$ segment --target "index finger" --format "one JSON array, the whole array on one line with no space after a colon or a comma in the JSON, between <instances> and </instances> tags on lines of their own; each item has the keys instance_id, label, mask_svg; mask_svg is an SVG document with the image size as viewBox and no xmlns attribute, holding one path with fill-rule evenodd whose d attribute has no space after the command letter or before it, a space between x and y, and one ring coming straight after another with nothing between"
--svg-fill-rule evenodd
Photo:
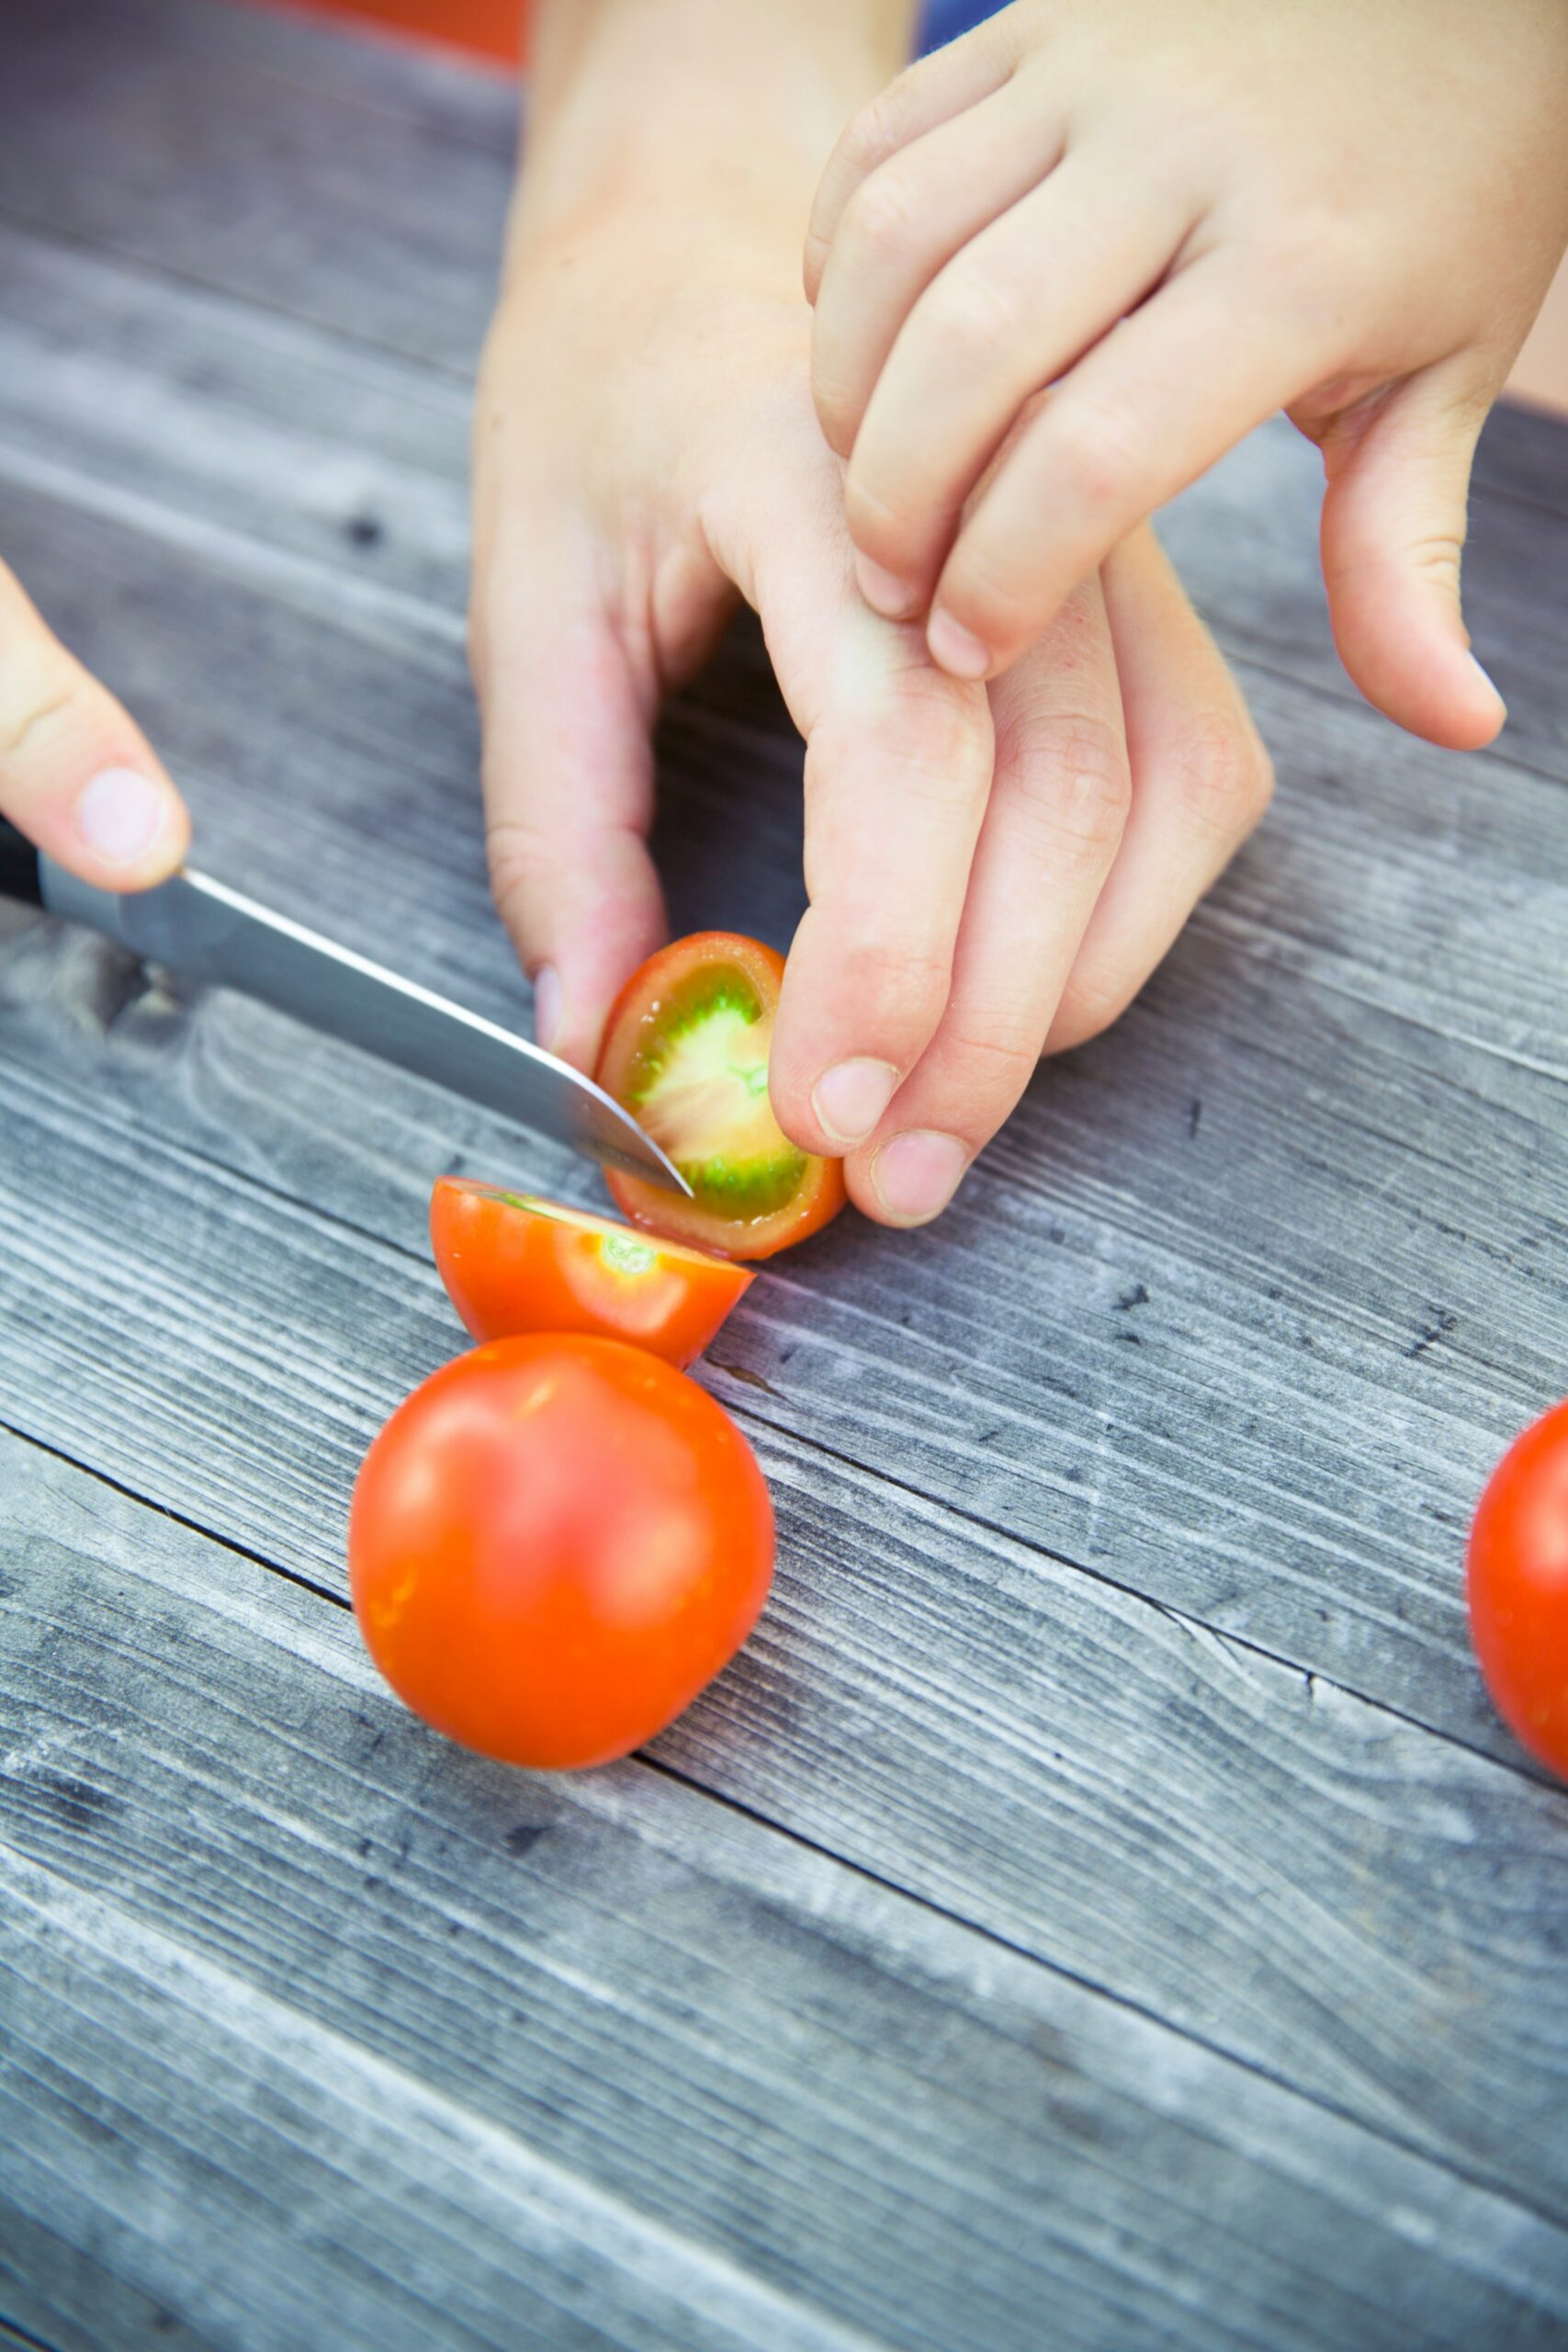
<instances>
[{"instance_id":1,"label":"index finger","mask_svg":"<svg viewBox=\"0 0 1568 2352\"><path fill-rule=\"evenodd\" d=\"M897 152L998 90L1010 77L1014 57L1005 17L989 19L945 48L907 68L846 127L824 169L813 205L805 245L804 279L807 300L815 302L823 269L844 209L863 180Z\"/></svg>"},{"instance_id":2,"label":"index finger","mask_svg":"<svg viewBox=\"0 0 1568 2352\"><path fill-rule=\"evenodd\" d=\"M947 1001L955 938L991 779L995 741L986 692L946 676L931 662L919 629L881 619L860 600L836 485L814 452L808 476L774 475L717 554L759 611L783 694L807 741L805 875L809 903L791 949L772 1056L771 1095L781 1126L803 1149L840 1156L872 1131L899 1082L931 1042Z\"/></svg>"}]
</instances>

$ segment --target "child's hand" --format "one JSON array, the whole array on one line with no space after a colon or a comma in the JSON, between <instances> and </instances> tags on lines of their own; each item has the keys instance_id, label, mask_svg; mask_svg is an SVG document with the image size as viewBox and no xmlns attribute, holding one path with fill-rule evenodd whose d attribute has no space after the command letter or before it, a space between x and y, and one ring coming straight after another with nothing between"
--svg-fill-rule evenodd
<instances>
[{"instance_id":1,"label":"child's hand","mask_svg":"<svg viewBox=\"0 0 1568 2352\"><path fill-rule=\"evenodd\" d=\"M7 818L52 859L94 886L118 892L141 888L165 878L182 863L189 822L178 796L141 731L118 702L55 639L12 574L0 564L0 816Z\"/></svg>"},{"instance_id":2,"label":"child's hand","mask_svg":"<svg viewBox=\"0 0 1568 2352\"><path fill-rule=\"evenodd\" d=\"M926 614L931 652L955 676L993 676L1015 659L1126 533L1280 406L1323 448L1327 476L1322 553L1337 639L1348 671L1372 701L1411 729L1460 748L1489 741L1504 718L1497 694L1469 654L1458 595L1472 446L1568 240L1568 7L1560 0L1019 0L996 18L904 74L845 133L821 183L807 249L816 403L830 443L850 460L846 509L863 594L885 615Z\"/></svg>"},{"instance_id":3,"label":"child's hand","mask_svg":"<svg viewBox=\"0 0 1568 2352\"><path fill-rule=\"evenodd\" d=\"M873 1216L910 1225L936 1213L1024 1088L1043 1048L1076 1043L1116 1017L1267 803L1269 766L1230 678L1148 533L1137 534L1066 606L1055 626L996 687L953 680L931 662L919 633L869 614L857 594L842 512L842 470L818 430L807 380L810 316L794 283L801 213L785 168L759 160L760 193L722 186L683 137L645 185L612 170L595 197L575 153L570 203L543 205L548 173L534 180L483 367L477 413L472 657L482 708L490 850L497 899L536 987L542 1042L588 1064L615 990L664 934L660 889L644 840L652 811L651 731L660 691L703 658L739 593L758 609L784 697L806 739L806 871L811 902L791 951L773 1059L773 1105L785 1130L807 1148L847 1154L852 1193Z\"/></svg>"}]
</instances>

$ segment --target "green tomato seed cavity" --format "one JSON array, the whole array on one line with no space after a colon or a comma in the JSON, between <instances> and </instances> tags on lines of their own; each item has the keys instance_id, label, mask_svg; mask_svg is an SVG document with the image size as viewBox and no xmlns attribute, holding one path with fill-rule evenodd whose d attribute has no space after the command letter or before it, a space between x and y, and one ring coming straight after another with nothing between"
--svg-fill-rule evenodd
<instances>
[{"instance_id":1,"label":"green tomato seed cavity","mask_svg":"<svg viewBox=\"0 0 1568 2352\"><path fill-rule=\"evenodd\" d=\"M650 1272L658 1262L658 1253L653 1248L631 1236L615 1232L606 1232L600 1240L600 1255L604 1264L614 1272L628 1275L640 1275Z\"/></svg>"}]
</instances>

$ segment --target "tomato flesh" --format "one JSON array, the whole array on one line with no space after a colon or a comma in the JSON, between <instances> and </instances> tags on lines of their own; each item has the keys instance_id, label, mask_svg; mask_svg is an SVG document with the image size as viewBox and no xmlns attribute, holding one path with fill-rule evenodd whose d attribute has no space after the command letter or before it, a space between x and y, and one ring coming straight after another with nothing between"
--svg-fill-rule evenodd
<instances>
[{"instance_id":1,"label":"tomato flesh","mask_svg":"<svg viewBox=\"0 0 1568 2352\"><path fill-rule=\"evenodd\" d=\"M1568 1779L1568 1401L1551 1409L1515 1441L1492 1475L1474 1516L1467 1557L1467 1588L1472 1639L1491 1695L1506 1723L1527 1747L1555 1772Z\"/></svg>"},{"instance_id":2,"label":"tomato flesh","mask_svg":"<svg viewBox=\"0 0 1568 2352\"><path fill-rule=\"evenodd\" d=\"M641 1225L700 1242L737 1261L765 1257L818 1229L844 1204L841 1165L807 1154L785 1138L773 1114L768 1092L769 1062L784 964L774 951L736 934L701 933L650 957L627 984L611 1014L597 1074L599 1081L636 1116L673 1161L693 1190L690 1202L614 1170L605 1177L617 1204Z\"/></svg>"},{"instance_id":3,"label":"tomato flesh","mask_svg":"<svg viewBox=\"0 0 1568 2352\"><path fill-rule=\"evenodd\" d=\"M607 1761L642 1745L681 1713L734 1655L761 1611L771 1579L775 1533L766 1487L746 1439L723 1408L681 1372L640 1349L600 1337L528 1334L489 1343L440 1368L398 1408L369 1448L355 1485L349 1526L350 1589L363 1636L380 1671L408 1705L444 1734L489 1756L532 1768L570 1770Z\"/></svg>"},{"instance_id":4,"label":"tomato flesh","mask_svg":"<svg viewBox=\"0 0 1568 2352\"><path fill-rule=\"evenodd\" d=\"M681 1367L703 1352L754 1277L739 1265L676 1242L653 1238L611 1219L472 1180L441 1177L432 1192L430 1227L434 1259L451 1301L470 1335L479 1342L531 1331L596 1333L630 1341Z\"/></svg>"}]
</instances>

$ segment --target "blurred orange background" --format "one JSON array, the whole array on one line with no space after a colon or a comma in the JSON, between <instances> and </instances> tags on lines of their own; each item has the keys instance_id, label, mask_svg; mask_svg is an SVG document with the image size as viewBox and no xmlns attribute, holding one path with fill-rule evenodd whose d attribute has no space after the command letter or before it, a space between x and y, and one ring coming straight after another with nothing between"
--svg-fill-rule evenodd
<instances>
[{"instance_id":1,"label":"blurred orange background","mask_svg":"<svg viewBox=\"0 0 1568 2352\"><path fill-rule=\"evenodd\" d=\"M526 0L283 0L283 4L304 8L309 13L333 13L378 20L383 26L457 46L512 65L519 62L523 48L523 24L527 12Z\"/></svg>"}]
</instances>

